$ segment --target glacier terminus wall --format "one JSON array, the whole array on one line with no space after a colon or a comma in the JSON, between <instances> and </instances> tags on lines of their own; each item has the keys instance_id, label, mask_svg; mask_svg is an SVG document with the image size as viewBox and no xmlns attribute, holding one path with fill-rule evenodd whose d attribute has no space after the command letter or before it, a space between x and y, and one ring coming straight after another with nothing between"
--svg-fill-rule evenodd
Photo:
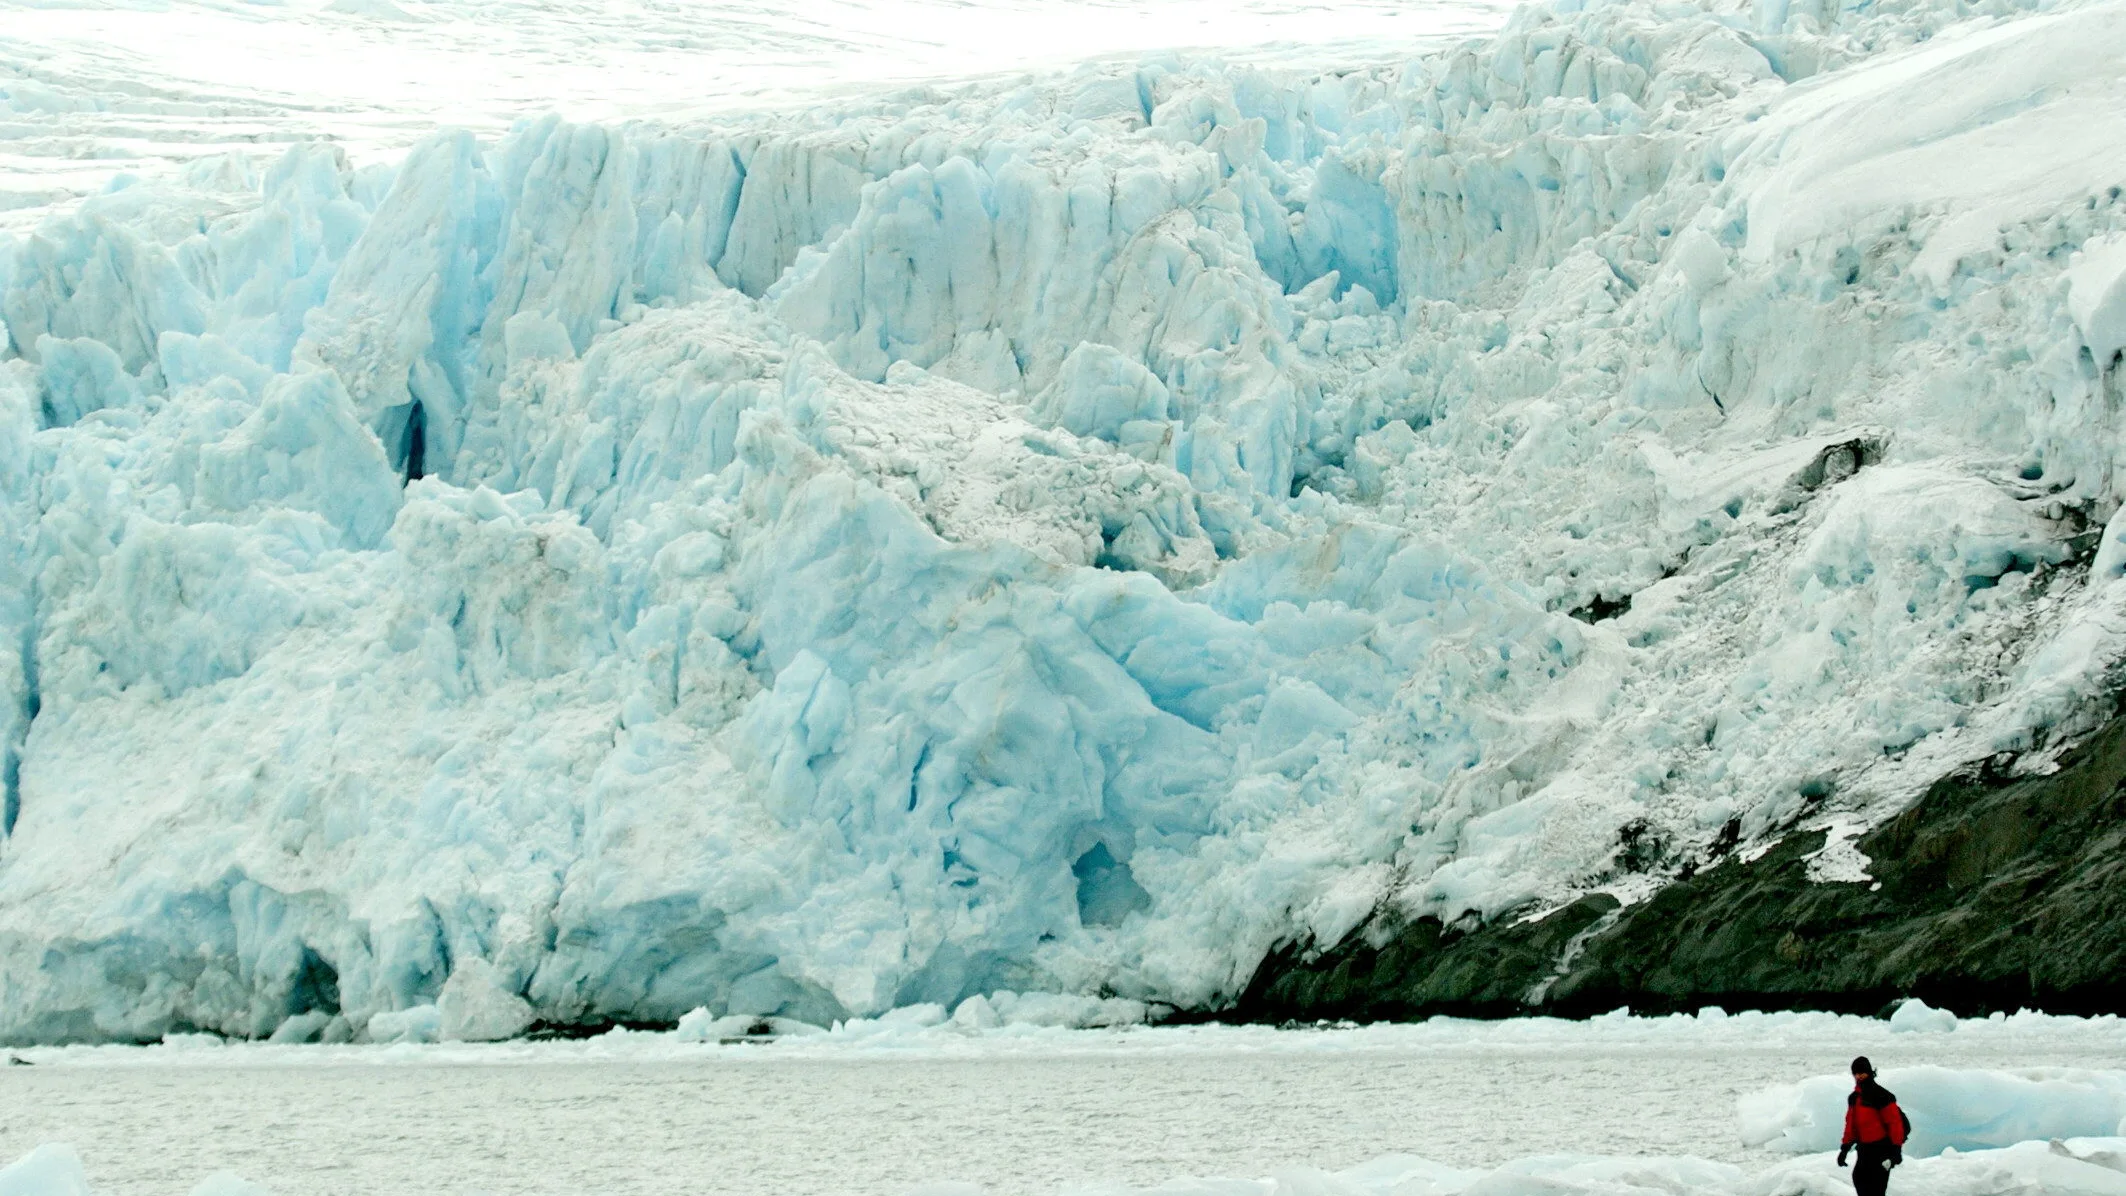
<instances>
[{"instance_id":1,"label":"glacier terminus wall","mask_svg":"<svg viewBox=\"0 0 2126 1196\"><path fill-rule=\"evenodd\" d=\"M1825 829L1812 878L1865 884L1857 838L1956 767L2009 754L2030 769L2108 715L2126 645L2120 354L2126 337L2126 4L2120 0L1556 0L1522 9L1496 38L1328 74L1165 56L743 117L603 125L530 118L496 141L443 131L396 161L356 161L326 141L131 178L0 243L0 1040L146 1040L171 1032L383 1038L429 1022L455 1038L712 1013L828 1020L1008 991L1219 1009L1280 944L1334 944L1383 913L1461 928L1531 918L1601 892L1628 906L1680 875Z\"/></svg>"}]
</instances>

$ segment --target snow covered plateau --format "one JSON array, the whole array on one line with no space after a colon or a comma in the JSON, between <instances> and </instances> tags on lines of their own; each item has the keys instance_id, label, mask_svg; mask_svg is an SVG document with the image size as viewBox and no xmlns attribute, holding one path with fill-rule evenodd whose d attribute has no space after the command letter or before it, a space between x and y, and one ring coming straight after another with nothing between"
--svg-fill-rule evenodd
<instances>
[{"instance_id":1,"label":"snow covered plateau","mask_svg":"<svg viewBox=\"0 0 2126 1196\"><path fill-rule=\"evenodd\" d=\"M1868 883L1853 840L1952 769L2012 752L2025 769L2108 715L2126 645L2119 356L2126 328L2126 0L1560 0L1521 8L1496 36L1404 55L1354 48L1336 69L1174 52L775 107L437 132L402 152L317 140L124 174L79 201L56 189L0 240L0 1041L150 1040L188 1029L246 1038L510 1037L531 1026L770 1014L816 1023L1003 992L1215 1009L1283 942L1333 943L1382 910L1457 926L1531 917L1596 891L1634 902L1680 872L1824 827L1823 883ZM0 78L0 113L32 130L126 111L19 71Z\"/></svg>"}]
</instances>

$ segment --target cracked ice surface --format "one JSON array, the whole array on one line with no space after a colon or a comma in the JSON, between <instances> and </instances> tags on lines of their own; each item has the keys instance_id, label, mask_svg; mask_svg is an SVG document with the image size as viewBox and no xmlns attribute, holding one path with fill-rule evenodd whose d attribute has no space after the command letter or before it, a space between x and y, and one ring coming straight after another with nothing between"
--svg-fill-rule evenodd
<instances>
[{"instance_id":1,"label":"cracked ice surface","mask_svg":"<svg viewBox=\"0 0 2126 1196\"><path fill-rule=\"evenodd\" d=\"M507 1036L537 1019L675 1021L692 1009L820 1020L1011 989L1197 1005L1229 998L1279 939L1336 939L1383 906L1450 920L1531 915L1598 888L1623 895L1803 825L1856 833L1946 769L2071 731L2121 659L2114 344L2126 7L2111 3L1816 7L1705 2L1524 8L1496 39L1333 72L1176 54L751 113L436 133L393 161L308 142L277 156L213 155L110 188L1 245L0 738L10 753L0 879L0 1038L149 1038L187 1026L246 1036Z\"/></svg>"}]
</instances>

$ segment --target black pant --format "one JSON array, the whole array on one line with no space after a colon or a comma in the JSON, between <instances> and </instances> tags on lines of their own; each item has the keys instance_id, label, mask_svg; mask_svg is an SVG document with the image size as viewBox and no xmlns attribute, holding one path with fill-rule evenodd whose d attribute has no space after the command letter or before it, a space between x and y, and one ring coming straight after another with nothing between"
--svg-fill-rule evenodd
<instances>
[{"instance_id":1,"label":"black pant","mask_svg":"<svg viewBox=\"0 0 2126 1196\"><path fill-rule=\"evenodd\" d=\"M1889 1163L1890 1149L1888 1145L1863 1143L1857 1146L1853 1170L1853 1178L1856 1196L1885 1196L1890 1168Z\"/></svg>"}]
</instances>

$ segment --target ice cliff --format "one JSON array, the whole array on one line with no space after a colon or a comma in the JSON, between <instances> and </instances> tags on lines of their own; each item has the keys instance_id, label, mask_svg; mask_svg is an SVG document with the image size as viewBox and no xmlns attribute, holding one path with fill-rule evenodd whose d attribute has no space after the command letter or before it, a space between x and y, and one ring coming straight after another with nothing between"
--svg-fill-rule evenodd
<instances>
[{"instance_id":1,"label":"ice cliff","mask_svg":"<svg viewBox=\"0 0 2126 1196\"><path fill-rule=\"evenodd\" d=\"M2126 653L2119 357L2126 331L2126 2L1565 2L1523 9L1499 37L1399 64L1315 76L1169 57L691 126L522 124L496 144L444 132L395 163L352 163L327 143L130 179L0 247L0 579L0 1040L147 1039L177 1029L346 1036L436 1005L443 1034L483 1038L544 1022L673 1021L692 1008L819 1020L1000 990L1059 990L1196 1006L1228 1000L1279 941L1333 942L1381 908L1458 923L1530 916L1599 889L1632 901L1671 876L1806 827L1841 827L1817 865L1826 883L1865 879L1868 860L1838 847L1955 765L2059 742L2088 723Z\"/></svg>"}]
</instances>

